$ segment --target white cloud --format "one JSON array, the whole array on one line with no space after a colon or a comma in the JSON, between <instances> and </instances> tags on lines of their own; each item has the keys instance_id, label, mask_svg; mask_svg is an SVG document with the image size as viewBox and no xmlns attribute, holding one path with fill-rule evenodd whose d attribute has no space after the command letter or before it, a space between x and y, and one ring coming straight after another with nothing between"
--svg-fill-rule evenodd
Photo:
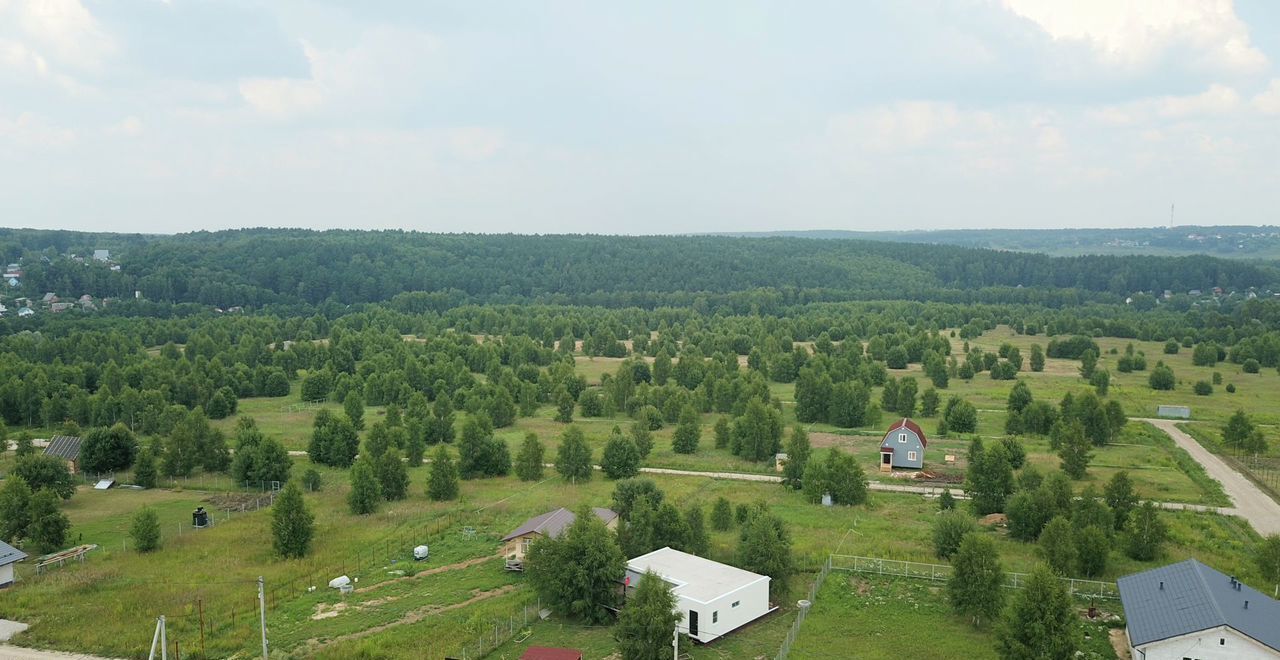
<instances>
[{"instance_id":1,"label":"white cloud","mask_svg":"<svg viewBox=\"0 0 1280 660\"><path fill-rule=\"evenodd\" d=\"M1222 85L1214 84L1206 91L1196 95L1186 96L1171 96L1162 98L1159 102L1158 111L1162 116L1176 118L1227 114L1237 109L1241 104L1241 97L1235 89Z\"/></svg>"},{"instance_id":2,"label":"white cloud","mask_svg":"<svg viewBox=\"0 0 1280 660\"><path fill-rule=\"evenodd\" d=\"M865 148L880 150L895 150L921 147L950 132L964 121L963 113L954 104L922 101L904 101L854 113L837 115L828 120L827 133L835 139L855 142Z\"/></svg>"},{"instance_id":3,"label":"white cloud","mask_svg":"<svg viewBox=\"0 0 1280 660\"><path fill-rule=\"evenodd\" d=\"M91 71L100 69L105 59L116 51L116 44L79 0L0 0L0 22L30 42L33 50L48 58L73 68Z\"/></svg>"},{"instance_id":4,"label":"white cloud","mask_svg":"<svg viewBox=\"0 0 1280 660\"><path fill-rule=\"evenodd\" d=\"M1266 56L1250 43L1247 25L1236 15L1232 0L1070 0L1001 0L1005 8L1035 23L1055 40L1087 43L1103 63L1134 71L1147 71L1170 51L1180 47L1190 47L1196 54L1194 64L1207 70L1235 74L1258 73L1268 65Z\"/></svg>"},{"instance_id":5,"label":"white cloud","mask_svg":"<svg viewBox=\"0 0 1280 660\"><path fill-rule=\"evenodd\" d=\"M0 141L7 141L18 146L33 147L63 147L75 142L76 133L70 129L53 125L47 120L32 113L24 112L11 119L0 114Z\"/></svg>"},{"instance_id":6,"label":"white cloud","mask_svg":"<svg viewBox=\"0 0 1280 660\"><path fill-rule=\"evenodd\" d=\"M143 134L145 128L143 123L137 116L129 116L114 124L107 128L107 134L128 137L137 137Z\"/></svg>"},{"instance_id":7,"label":"white cloud","mask_svg":"<svg viewBox=\"0 0 1280 660\"><path fill-rule=\"evenodd\" d=\"M325 50L303 41L303 48L311 70L309 78L258 78L242 80L239 86L240 95L255 111L275 119L287 119L316 112L326 108L345 109L393 106L422 92L421 84L432 67L431 57L438 48L438 40L431 35L420 31L383 28L366 31L353 48Z\"/></svg>"},{"instance_id":8,"label":"white cloud","mask_svg":"<svg viewBox=\"0 0 1280 660\"><path fill-rule=\"evenodd\" d=\"M1280 114L1280 79L1272 79L1267 89L1255 96L1252 100L1252 106L1258 111L1267 114Z\"/></svg>"}]
</instances>

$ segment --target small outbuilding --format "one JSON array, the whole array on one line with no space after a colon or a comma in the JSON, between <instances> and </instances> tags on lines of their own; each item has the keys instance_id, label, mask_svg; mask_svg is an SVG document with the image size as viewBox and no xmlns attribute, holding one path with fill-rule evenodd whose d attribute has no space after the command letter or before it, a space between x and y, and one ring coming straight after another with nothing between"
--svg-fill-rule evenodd
<instances>
[{"instance_id":1,"label":"small outbuilding","mask_svg":"<svg viewBox=\"0 0 1280 660\"><path fill-rule=\"evenodd\" d=\"M1208 660L1242 659L1247 660L1280 660L1280 603L1241 582L1193 559L1119 578L1117 583L1127 622L1126 630L1132 658L1136 660L1181 660L1185 658Z\"/></svg>"},{"instance_id":2,"label":"small outbuilding","mask_svg":"<svg viewBox=\"0 0 1280 660\"><path fill-rule=\"evenodd\" d=\"M582 652L576 649L532 646L527 648L524 653L520 656L520 660L582 660L583 656Z\"/></svg>"},{"instance_id":3,"label":"small outbuilding","mask_svg":"<svg viewBox=\"0 0 1280 660\"><path fill-rule=\"evenodd\" d=\"M893 424L884 436L880 448L880 471L887 472L895 468L914 469L922 469L924 464L924 452L927 445L927 439L922 429L914 422L907 418L902 418Z\"/></svg>"},{"instance_id":4,"label":"small outbuilding","mask_svg":"<svg viewBox=\"0 0 1280 660\"><path fill-rule=\"evenodd\" d=\"M79 436L54 436L44 450L45 455L55 456L67 462L69 471L74 475L79 473L79 463L82 440Z\"/></svg>"},{"instance_id":5,"label":"small outbuilding","mask_svg":"<svg viewBox=\"0 0 1280 660\"><path fill-rule=\"evenodd\" d=\"M669 585L677 600L677 610L682 617L677 627L691 638L703 643L710 642L773 611L769 601L770 578L694 555L665 547L628 561L626 571L626 588L629 594L650 570Z\"/></svg>"},{"instance_id":6,"label":"small outbuilding","mask_svg":"<svg viewBox=\"0 0 1280 660\"><path fill-rule=\"evenodd\" d=\"M534 539L544 536L558 538L576 519L576 514L563 507L529 519L514 531L503 537L504 546L503 554L506 559L508 570L522 570L522 563ZM597 507L591 510L610 530L615 530L618 523L618 514L610 509Z\"/></svg>"},{"instance_id":7,"label":"small outbuilding","mask_svg":"<svg viewBox=\"0 0 1280 660\"><path fill-rule=\"evenodd\" d=\"M15 583L14 570L14 565L28 557L26 553L0 540L0 588L6 588Z\"/></svg>"},{"instance_id":8,"label":"small outbuilding","mask_svg":"<svg viewBox=\"0 0 1280 660\"><path fill-rule=\"evenodd\" d=\"M1189 419L1191 415L1189 406L1169 405L1159 405L1157 409L1157 417L1164 418L1174 418Z\"/></svg>"}]
</instances>

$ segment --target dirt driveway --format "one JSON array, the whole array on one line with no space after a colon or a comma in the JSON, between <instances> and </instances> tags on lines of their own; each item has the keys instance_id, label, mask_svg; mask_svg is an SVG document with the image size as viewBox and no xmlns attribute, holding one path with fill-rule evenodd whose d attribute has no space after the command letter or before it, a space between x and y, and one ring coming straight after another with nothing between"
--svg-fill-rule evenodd
<instances>
[{"instance_id":1,"label":"dirt driveway","mask_svg":"<svg viewBox=\"0 0 1280 660\"><path fill-rule=\"evenodd\" d=\"M1249 522L1260 535L1280 534L1280 504L1264 493L1246 478L1203 447L1192 437L1177 427L1175 420L1159 419L1137 419L1155 426L1167 434L1194 459L1204 467L1208 475L1221 483L1233 506L1223 512L1239 516Z\"/></svg>"}]
</instances>

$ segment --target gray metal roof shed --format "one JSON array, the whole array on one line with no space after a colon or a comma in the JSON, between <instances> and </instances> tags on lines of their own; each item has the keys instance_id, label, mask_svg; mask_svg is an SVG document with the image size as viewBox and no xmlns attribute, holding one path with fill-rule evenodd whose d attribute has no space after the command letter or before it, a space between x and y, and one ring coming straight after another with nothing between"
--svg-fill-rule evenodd
<instances>
[{"instance_id":1,"label":"gray metal roof shed","mask_svg":"<svg viewBox=\"0 0 1280 660\"><path fill-rule=\"evenodd\" d=\"M1176 637L1225 625L1273 649L1280 650L1280 602L1194 559L1119 578L1117 582L1125 612L1131 644L1136 647L1164 639Z\"/></svg>"},{"instance_id":2,"label":"gray metal roof shed","mask_svg":"<svg viewBox=\"0 0 1280 660\"><path fill-rule=\"evenodd\" d=\"M0 540L0 566L11 564L24 560L29 556L26 553Z\"/></svg>"},{"instance_id":3,"label":"gray metal roof shed","mask_svg":"<svg viewBox=\"0 0 1280 660\"><path fill-rule=\"evenodd\" d=\"M70 461L78 461L81 447L81 438L74 436L55 436L50 440L49 444L45 449L45 455L52 455Z\"/></svg>"}]
</instances>

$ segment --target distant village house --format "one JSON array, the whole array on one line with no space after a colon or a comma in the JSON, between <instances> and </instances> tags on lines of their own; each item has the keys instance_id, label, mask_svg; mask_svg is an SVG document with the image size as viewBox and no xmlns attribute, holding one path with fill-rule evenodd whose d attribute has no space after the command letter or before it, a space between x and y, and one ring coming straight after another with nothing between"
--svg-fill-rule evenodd
<instances>
[{"instance_id":1,"label":"distant village house","mask_svg":"<svg viewBox=\"0 0 1280 660\"><path fill-rule=\"evenodd\" d=\"M523 562L534 540L541 537L558 538L576 519L576 515L571 511L563 507L531 518L502 539L504 543L503 554L506 560L508 570L523 570ZM618 513L606 508L592 508L593 513L611 530L616 530L618 522Z\"/></svg>"},{"instance_id":2,"label":"distant village house","mask_svg":"<svg viewBox=\"0 0 1280 660\"><path fill-rule=\"evenodd\" d=\"M914 469L922 469L924 462L924 452L927 445L927 439L922 429L910 419L903 418L893 424L884 436L880 448L881 459L880 470L887 472L895 468Z\"/></svg>"}]
</instances>

